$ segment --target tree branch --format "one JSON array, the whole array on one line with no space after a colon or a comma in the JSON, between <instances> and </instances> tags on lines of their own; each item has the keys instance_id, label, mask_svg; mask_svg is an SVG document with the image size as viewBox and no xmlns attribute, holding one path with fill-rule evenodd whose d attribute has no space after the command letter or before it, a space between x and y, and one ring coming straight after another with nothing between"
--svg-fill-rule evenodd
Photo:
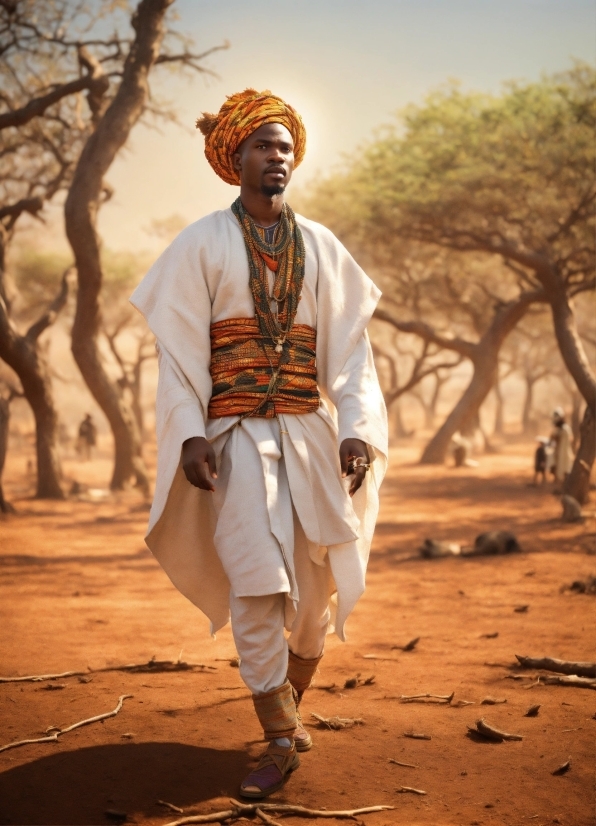
<instances>
[{"instance_id":1,"label":"tree branch","mask_svg":"<svg viewBox=\"0 0 596 826\"><path fill-rule=\"evenodd\" d=\"M459 353L464 357L472 360L476 351L476 344L457 337L451 338L442 335L438 333L429 325L420 321L412 321L406 322L400 321L381 308L377 308L374 313L373 317L379 320L390 324L394 327L403 332L413 334L418 336L429 343L434 343L442 349L447 349Z\"/></svg>"},{"instance_id":2,"label":"tree branch","mask_svg":"<svg viewBox=\"0 0 596 826\"><path fill-rule=\"evenodd\" d=\"M74 272L74 267L71 266L64 271L62 278L61 287L58 293L44 314L35 322L30 326L25 336L30 343L34 343L46 329L54 323L59 313L67 302L70 285L69 278Z\"/></svg>"},{"instance_id":3,"label":"tree branch","mask_svg":"<svg viewBox=\"0 0 596 826\"><path fill-rule=\"evenodd\" d=\"M52 105L67 96L85 90L97 89L100 84L98 78L87 75L59 86L47 94L33 99L21 108L0 114L0 131L9 127L19 127L40 116Z\"/></svg>"}]
</instances>

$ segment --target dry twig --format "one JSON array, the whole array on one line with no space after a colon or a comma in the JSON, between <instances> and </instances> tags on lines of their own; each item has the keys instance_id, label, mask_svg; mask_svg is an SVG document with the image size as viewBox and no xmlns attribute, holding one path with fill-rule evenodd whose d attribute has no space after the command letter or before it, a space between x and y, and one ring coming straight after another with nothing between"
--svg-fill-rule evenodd
<instances>
[{"instance_id":1,"label":"dry twig","mask_svg":"<svg viewBox=\"0 0 596 826\"><path fill-rule=\"evenodd\" d=\"M418 795L424 796L428 793L426 791L407 786L403 786L396 790L399 793L412 793Z\"/></svg>"},{"instance_id":2,"label":"dry twig","mask_svg":"<svg viewBox=\"0 0 596 826\"><path fill-rule=\"evenodd\" d=\"M62 729L52 726L45 731L53 731L53 733L41 738L28 739L15 742L0 746L0 752L10 749L29 744L41 743L57 741L59 736L78 728L95 722L99 722L118 714L122 707L124 700L132 697L132 695L121 695L118 701L117 707L112 711L77 722L66 728Z\"/></svg>"},{"instance_id":3,"label":"dry twig","mask_svg":"<svg viewBox=\"0 0 596 826\"><path fill-rule=\"evenodd\" d=\"M505 740L512 741L519 741L523 740L522 735L512 734L496 729L490 725L482 718L476 721L476 728L468 727L468 731L473 734L482 736L496 742L501 742Z\"/></svg>"},{"instance_id":4,"label":"dry twig","mask_svg":"<svg viewBox=\"0 0 596 826\"><path fill-rule=\"evenodd\" d=\"M159 799L155 802L159 805L177 813L181 814L185 813L183 809L175 805Z\"/></svg>"},{"instance_id":5,"label":"dry twig","mask_svg":"<svg viewBox=\"0 0 596 826\"><path fill-rule=\"evenodd\" d=\"M596 689L596 679L592 679L573 675L564 676L538 675L535 683L527 687L529 688L535 685L547 684L548 685L556 685Z\"/></svg>"},{"instance_id":6,"label":"dry twig","mask_svg":"<svg viewBox=\"0 0 596 826\"><path fill-rule=\"evenodd\" d=\"M551 773L552 775L557 776L565 774L570 769L571 765L571 758L570 758Z\"/></svg>"},{"instance_id":7,"label":"dry twig","mask_svg":"<svg viewBox=\"0 0 596 826\"><path fill-rule=\"evenodd\" d=\"M539 710L541 706L540 704L536 704L529 707L524 716L529 717L534 717L538 716Z\"/></svg>"},{"instance_id":8,"label":"dry twig","mask_svg":"<svg viewBox=\"0 0 596 826\"><path fill-rule=\"evenodd\" d=\"M125 672L132 673L156 673L186 671L194 671L217 670L216 666L211 666L200 663L188 663L181 661L158 660L154 657L146 663L112 666L84 671L71 671L54 674L32 675L20 677L0 677L0 683L27 682L38 682L59 679L74 676L85 676L92 673Z\"/></svg>"},{"instance_id":9,"label":"dry twig","mask_svg":"<svg viewBox=\"0 0 596 826\"><path fill-rule=\"evenodd\" d=\"M414 649L420 640L420 636L411 640L404 646L395 645L391 646L391 650L401 650L407 652L414 650Z\"/></svg>"},{"instance_id":10,"label":"dry twig","mask_svg":"<svg viewBox=\"0 0 596 826\"><path fill-rule=\"evenodd\" d=\"M353 819L357 816L394 809L392 806L381 805L349 810L320 810L310 809L299 805L276 803L258 803L246 804L231 798L230 802L232 808L222 811L209 814L189 816L169 823L164 826L186 826L186 824L207 823L222 823L228 820L237 820L244 817L257 814L262 820L262 814L270 813L278 815L287 815L302 816L308 818L322 818Z\"/></svg>"},{"instance_id":11,"label":"dry twig","mask_svg":"<svg viewBox=\"0 0 596 826\"><path fill-rule=\"evenodd\" d=\"M415 768L419 768L419 766L414 764L410 764L405 762L401 762L392 758L389 758L388 761L389 763L397 765L403 767Z\"/></svg>"},{"instance_id":12,"label":"dry twig","mask_svg":"<svg viewBox=\"0 0 596 826\"><path fill-rule=\"evenodd\" d=\"M311 716L318 721L320 725L331 730L341 730L346 728L350 728L356 725L364 725L364 720L361 718L341 718L337 716L326 718L315 713L311 713Z\"/></svg>"},{"instance_id":13,"label":"dry twig","mask_svg":"<svg viewBox=\"0 0 596 826\"><path fill-rule=\"evenodd\" d=\"M487 696L481 701L480 705L494 705L507 703L507 698L502 699L492 698L494 697Z\"/></svg>"},{"instance_id":14,"label":"dry twig","mask_svg":"<svg viewBox=\"0 0 596 826\"><path fill-rule=\"evenodd\" d=\"M436 695L428 693L413 695L400 695L396 698L403 702L424 702L427 700L434 701L445 704L450 704L454 697L455 692L453 692L449 695ZM388 697L384 699L390 699Z\"/></svg>"},{"instance_id":15,"label":"dry twig","mask_svg":"<svg viewBox=\"0 0 596 826\"><path fill-rule=\"evenodd\" d=\"M431 735L426 734L422 733L412 732L403 732L403 736L411 739L426 740L430 740L432 739Z\"/></svg>"},{"instance_id":16,"label":"dry twig","mask_svg":"<svg viewBox=\"0 0 596 826\"><path fill-rule=\"evenodd\" d=\"M380 656L373 654L360 655L365 659L383 661L395 662L399 662L398 658L392 657L386 657Z\"/></svg>"},{"instance_id":17,"label":"dry twig","mask_svg":"<svg viewBox=\"0 0 596 826\"><path fill-rule=\"evenodd\" d=\"M578 662L566 661L549 657L537 658L515 655L521 666L527 668L542 669L567 675L573 675L595 679L596 677L596 663L588 662Z\"/></svg>"}]
</instances>

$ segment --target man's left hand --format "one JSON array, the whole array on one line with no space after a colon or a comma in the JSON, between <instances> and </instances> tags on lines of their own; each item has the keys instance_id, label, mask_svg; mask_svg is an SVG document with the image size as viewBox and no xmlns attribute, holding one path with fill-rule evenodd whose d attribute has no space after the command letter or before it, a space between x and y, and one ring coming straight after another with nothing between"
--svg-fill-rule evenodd
<instances>
[{"instance_id":1,"label":"man's left hand","mask_svg":"<svg viewBox=\"0 0 596 826\"><path fill-rule=\"evenodd\" d=\"M348 494L352 497L361 486L365 476L368 465L370 461L368 451L365 442L354 438L344 439L340 445L339 454L342 476L343 477L354 474Z\"/></svg>"}]
</instances>

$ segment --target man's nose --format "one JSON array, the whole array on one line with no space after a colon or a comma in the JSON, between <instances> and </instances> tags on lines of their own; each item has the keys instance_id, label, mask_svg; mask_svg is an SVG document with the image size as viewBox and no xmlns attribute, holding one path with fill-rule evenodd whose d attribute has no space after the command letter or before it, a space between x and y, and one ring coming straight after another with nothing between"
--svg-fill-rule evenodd
<instances>
[{"instance_id":1,"label":"man's nose","mask_svg":"<svg viewBox=\"0 0 596 826\"><path fill-rule=\"evenodd\" d=\"M268 155L268 159L271 163L272 161L276 162L283 163L285 159L284 155L280 148L275 146L271 146Z\"/></svg>"}]
</instances>

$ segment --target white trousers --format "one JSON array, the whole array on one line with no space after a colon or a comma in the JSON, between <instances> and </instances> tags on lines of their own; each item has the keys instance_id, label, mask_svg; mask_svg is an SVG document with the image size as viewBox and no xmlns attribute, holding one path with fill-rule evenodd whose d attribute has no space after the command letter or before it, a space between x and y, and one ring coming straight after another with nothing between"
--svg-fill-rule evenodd
<instances>
[{"instance_id":1,"label":"white trousers","mask_svg":"<svg viewBox=\"0 0 596 826\"><path fill-rule=\"evenodd\" d=\"M323 566L313 563L309 556L306 538L298 520L294 514L294 563L299 595L299 599L288 638L284 634L289 597L285 592L253 597L237 597L230 594L232 631L240 660L240 675L252 694L261 694L277 688L285 681L288 664L288 649L300 658L313 659L322 654L330 617L329 606L330 574L328 563Z\"/></svg>"}]
</instances>

